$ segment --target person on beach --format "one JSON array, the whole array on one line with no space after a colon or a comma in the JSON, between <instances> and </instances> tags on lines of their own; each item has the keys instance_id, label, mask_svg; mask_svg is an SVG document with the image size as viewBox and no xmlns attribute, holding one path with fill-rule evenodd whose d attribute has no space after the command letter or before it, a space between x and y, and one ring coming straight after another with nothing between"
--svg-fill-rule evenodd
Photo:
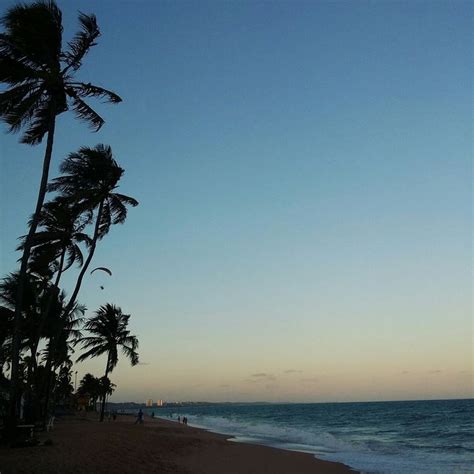
<instances>
[{"instance_id":1,"label":"person on beach","mask_svg":"<svg viewBox=\"0 0 474 474\"><path fill-rule=\"evenodd\" d=\"M140 423L138 424L143 424L143 413L141 409L139 409L139 411L137 415L137 420L136 418L135 424Z\"/></svg>"},{"instance_id":2,"label":"person on beach","mask_svg":"<svg viewBox=\"0 0 474 474\"><path fill-rule=\"evenodd\" d=\"M181 423L181 418L182 417L178 416L178 423Z\"/></svg>"},{"instance_id":3,"label":"person on beach","mask_svg":"<svg viewBox=\"0 0 474 474\"><path fill-rule=\"evenodd\" d=\"M153 419L155 415L154 416L154 412L153 413L152 411L151 416Z\"/></svg>"}]
</instances>

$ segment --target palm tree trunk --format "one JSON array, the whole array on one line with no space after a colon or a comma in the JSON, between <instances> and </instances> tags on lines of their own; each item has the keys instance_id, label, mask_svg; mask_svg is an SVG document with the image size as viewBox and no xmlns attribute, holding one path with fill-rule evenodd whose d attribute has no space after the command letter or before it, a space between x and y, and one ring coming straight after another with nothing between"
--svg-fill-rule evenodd
<instances>
[{"instance_id":1,"label":"palm tree trunk","mask_svg":"<svg viewBox=\"0 0 474 474\"><path fill-rule=\"evenodd\" d=\"M100 422L103 422L105 410L105 405L106 397L107 395L105 389L104 392L102 395L102 400L100 418ZM107 379L109 371L110 357L110 351L108 354L106 368L105 375L105 379Z\"/></svg>"},{"instance_id":2,"label":"palm tree trunk","mask_svg":"<svg viewBox=\"0 0 474 474\"><path fill-rule=\"evenodd\" d=\"M14 324L12 344L11 378L10 393L9 416L8 422L10 435L13 436L17 424L19 413L18 409L19 387L20 383L19 376L20 344L21 340L20 327L23 305L23 300L27 268L34 236L38 225L40 214L45 198L53 147L55 127L55 107L52 103L50 111L51 115L49 124L47 141L43 163L42 175L37 200L35 211L33 216L28 234L25 241L21 263L15 306Z\"/></svg>"},{"instance_id":3,"label":"palm tree trunk","mask_svg":"<svg viewBox=\"0 0 474 474\"><path fill-rule=\"evenodd\" d=\"M37 345L38 345L49 313L52 305L54 296L58 293L60 279L61 277L67 248L64 247L60 260L57 276L52 290L53 292L49 295L45 311L42 313L37 336ZM43 409L44 416L43 421L46 425L47 421L48 407L50 395L49 395L52 375L49 374L52 364L52 355L53 351L49 351L46 366L46 378L47 376L45 387L45 403ZM53 344L51 340L49 344ZM35 362L36 360L36 353L35 355Z\"/></svg>"},{"instance_id":4,"label":"palm tree trunk","mask_svg":"<svg viewBox=\"0 0 474 474\"><path fill-rule=\"evenodd\" d=\"M38 325L37 341L37 345L38 345L49 313L52 305L54 296L59 293L59 285L62 274L63 267L66 253L67 249L68 248L64 247L60 259L58 271L55 282L49 296L44 312L42 312L39 327Z\"/></svg>"},{"instance_id":5,"label":"palm tree trunk","mask_svg":"<svg viewBox=\"0 0 474 474\"><path fill-rule=\"evenodd\" d=\"M67 247L65 246L61 255L58 271L57 276L55 281L54 286L56 289L59 287L60 280L62 275L65 257L67 249Z\"/></svg>"},{"instance_id":6,"label":"palm tree trunk","mask_svg":"<svg viewBox=\"0 0 474 474\"><path fill-rule=\"evenodd\" d=\"M46 381L44 391L45 401L44 401L42 417L43 428L44 430L48 422L49 408L49 404L51 392L52 391L53 375L54 375L52 369L53 351L50 349L48 352L48 356L47 361L45 367L45 373ZM52 342L50 340L50 345Z\"/></svg>"},{"instance_id":7,"label":"palm tree trunk","mask_svg":"<svg viewBox=\"0 0 474 474\"><path fill-rule=\"evenodd\" d=\"M66 315L71 311L75 303L81 287L84 276L92 260L96 247L97 242L99 235L100 221L101 223L103 209L105 200L102 200L99 205L91 247L87 258L82 268L77 280L73 293L65 310Z\"/></svg>"}]
</instances>

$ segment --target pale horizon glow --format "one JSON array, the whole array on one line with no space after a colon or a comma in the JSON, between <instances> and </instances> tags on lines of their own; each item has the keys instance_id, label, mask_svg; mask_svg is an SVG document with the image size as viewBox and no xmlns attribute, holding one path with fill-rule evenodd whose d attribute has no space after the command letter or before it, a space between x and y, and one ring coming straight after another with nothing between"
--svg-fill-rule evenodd
<instances>
[{"instance_id":1,"label":"pale horizon glow","mask_svg":"<svg viewBox=\"0 0 474 474\"><path fill-rule=\"evenodd\" d=\"M77 10L96 13L103 34L87 58L80 77L116 91L125 99L121 105L97 107L107 122L97 135L65 113L58 120L51 177L57 176L60 159L83 145L110 144L125 173L119 190L141 201L123 226L116 226L99 246L92 265L110 267L114 275L88 275L79 299L88 307L88 317L103 303L115 303L131 316L131 330L139 337L141 366L132 367L122 358L110 377L118 387L110 401L221 401L322 402L467 398L473 397L472 240L472 4L468 2L122 2L82 0L72 3L61 0L66 39L77 30ZM1 276L17 269L15 248L36 200L44 145L32 148L18 143L18 135L6 135L4 125L0 134ZM106 359L96 359L75 366L79 379L87 372L102 376ZM76 274L74 269L63 279L69 294ZM0 0L1 12L15 2Z\"/></svg>"}]
</instances>

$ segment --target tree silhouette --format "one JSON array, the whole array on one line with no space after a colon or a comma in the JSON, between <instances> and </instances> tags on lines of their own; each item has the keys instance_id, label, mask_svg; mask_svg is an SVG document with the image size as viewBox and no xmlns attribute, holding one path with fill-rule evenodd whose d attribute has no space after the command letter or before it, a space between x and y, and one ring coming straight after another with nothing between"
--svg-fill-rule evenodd
<instances>
[{"instance_id":1,"label":"tree silhouette","mask_svg":"<svg viewBox=\"0 0 474 474\"><path fill-rule=\"evenodd\" d=\"M6 123L12 133L24 130L21 140L25 144L36 145L47 135L41 180L35 210L24 245L19 277L18 294L16 301L12 346L10 426L15 427L17 415L18 376L20 351L20 323L26 274L30 252L45 197L53 146L56 122L56 117L71 108L78 118L88 123L95 132L104 124L103 118L88 105L84 99L94 97L113 103L121 102L121 98L113 92L91 84L76 81L74 77L87 53L95 44L100 32L94 15L79 14L80 30L63 51L62 38L62 14L54 1L38 1L29 5L19 4L9 9L0 21L4 28L4 32L0 34L0 82L7 84L7 89L0 94L0 119Z\"/></svg>"},{"instance_id":2,"label":"tree silhouette","mask_svg":"<svg viewBox=\"0 0 474 474\"><path fill-rule=\"evenodd\" d=\"M107 359L105 373L104 377L107 378L109 373L115 368L118 362L118 350L121 349L126 358L130 360L132 366L138 364L139 359L137 351L138 347L138 340L136 336L129 334L128 325L130 315L123 314L121 308L111 304L107 304L102 306L96 311L95 316L86 323L85 328L91 335L81 339L82 347L88 350L77 359L78 362L105 354L107 354ZM102 398L100 421L103 421L104 416L106 393L103 393Z\"/></svg>"},{"instance_id":3,"label":"tree silhouette","mask_svg":"<svg viewBox=\"0 0 474 474\"><path fill-rule=\"evenodd\" d=\"M69 200L79 209L90 214L90 218L96 212L94 231L90 244L89 254L81 269L73 292L67 307L66 312L73 306L81 287L84 276L92 260L98 240L103 238L109 231L112 225L124 223L127 216L127 206L137 206L138 202L134 198L115 192L124 171L113 158L111 146L100 144L93 148L83 147L76 152L70 154L62 163L60 168L62 175L52 181L48 187L49 191L60 193L62 199Z\"/></svg>"}]
</instances>

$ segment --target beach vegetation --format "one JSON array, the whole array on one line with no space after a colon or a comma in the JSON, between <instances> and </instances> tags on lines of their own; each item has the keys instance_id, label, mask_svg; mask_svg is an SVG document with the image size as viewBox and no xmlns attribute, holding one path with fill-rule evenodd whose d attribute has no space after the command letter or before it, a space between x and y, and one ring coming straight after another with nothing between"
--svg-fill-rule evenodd
<instances>
[{"instance_id":1,"label":"beach vegetation","mask_svg":"<svg viewBox=\"0 0 474 474\"><path fill-rule=\"evenodd\" d=\"M11 345L10 424L15 425L19 412L21 329L22 316L25 308L24 301L31 250L35 242L35 236L46 195L57 116L71 109L77 118L87 123L93 131L97 131L104 125L104 119L86 102L91 97L111 103L121 103L121 98L114 92L76 79L77 73L90 49L97 44L100 31L94 15L79 14L80 29L64 48L63 37L62 13L54 1L39 0L30 4L20 3L8 9L0 20L3 30L0 34L0 80L7 88L0 93L0 120L6 123L9 133L22 132L21 142L30 145L38 145L46 137L41 178L34 212L29 224L28 233L24 239L15 302Z\"/></svg>"},{"instance_id":2,"label":"beach vegetation","mask_svg":"<svg viewBox=\"0 0 474 474\"><path fill-rule=\"evenodd\" d=\"M104 378L108 380L108 376L117 365L119 358L119 350L129 360L132 366L137 365L139 361L138 351L138 341L137 337L131 334L128 327L130 315L124 314L120 307L107 303L99 308L95 313L94 317L87 321L85 328L90 335L81 338L80 341L85 352L78 358L78 362L91 358L103 355L107 356ZM106 390L102 395L100 417L100 421L103 421L104 417L106 397Z\"/></svg>"}]
</instances>

